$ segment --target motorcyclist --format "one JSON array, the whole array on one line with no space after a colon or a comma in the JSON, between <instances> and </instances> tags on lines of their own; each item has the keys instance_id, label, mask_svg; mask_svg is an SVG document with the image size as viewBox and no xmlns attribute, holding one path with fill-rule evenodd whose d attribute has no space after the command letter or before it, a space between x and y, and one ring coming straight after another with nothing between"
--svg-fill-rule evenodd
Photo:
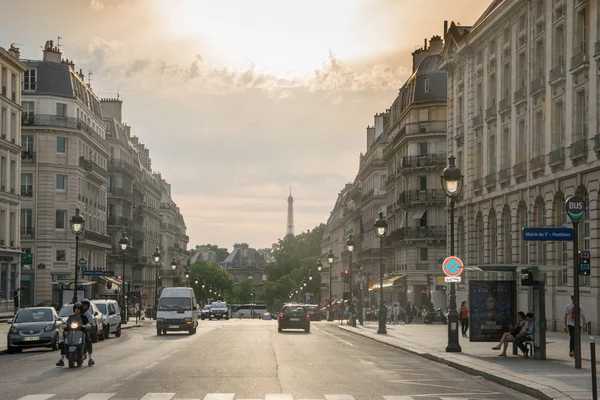
<instances>
[{"instance_id":1,"label":"motorcyclist","mask_svg":"<svg viewBox=\"0 0 600 400\"><path fill-rule=\"evenodd\" d=\"M83 312L90 324L97 334L97 324L93 314L93 308L91 307L91 303L89 299L84 299L80 302L83 306ZM87 330L85 335L86 345L89 357L88 366L93 366L95 363L92 357L93 348L92 345L91 330Z\"/></svg>"},{"instance_id":2,"label":"motorcyclist","mask_svg":"<svg viewBox=\"0 0 600 400\"><path fill-rule=\"evenodd\" d=\"M74 315L70 316L67 320L66 327L62 334L65 334L68 329L75 318L80 318L83 325L89 332L90 326L88 318L84 315L83 311L83 307L82 303L78 302L73 305ZM64 366L64 360L66 353L67 347L63 338L61 349L61 357L56 365L60 367Z\"/></svg>"}]
</instances>

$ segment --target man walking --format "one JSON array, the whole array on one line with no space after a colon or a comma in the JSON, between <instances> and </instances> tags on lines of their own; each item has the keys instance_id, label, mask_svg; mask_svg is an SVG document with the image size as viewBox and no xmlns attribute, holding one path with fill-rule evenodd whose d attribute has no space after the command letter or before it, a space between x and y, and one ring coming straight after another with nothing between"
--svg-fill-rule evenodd
<instances>
[{"instance_id":1,"label":"man walking","mask_svg":"<svg viewBox=\"0 0 600 400\"><path fill-rule=\"evenodd\" d=\"M574 295L572 292L571 297L571 303L566 306L565 313L565 328L569 328L568 329L570 335L569 352L569 356L572 357L574 356L574 338L576 333L575 328L575 312ZM581 304L579 308L580 314L580 320L584 326L586 323L585 317L582 311ZM577 334L580 334L581 330L581 325L578 329Z\"/></svg>"}]
</instances>

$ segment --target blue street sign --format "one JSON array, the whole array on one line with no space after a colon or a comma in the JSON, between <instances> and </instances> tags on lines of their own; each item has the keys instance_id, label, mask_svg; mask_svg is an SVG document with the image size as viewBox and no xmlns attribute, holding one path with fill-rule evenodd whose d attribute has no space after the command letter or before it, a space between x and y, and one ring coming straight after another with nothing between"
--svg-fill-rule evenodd
<instances>
[{"instance_id":1,"label":"blue street sign","mask_svg":"<svg viewBox=\"0 0 600 400\"><path fill-rule=\"evenodd\" d=\"M523 228L522 231L523 236L523 240L528 241L573 241L573 228Z\"/></svg>"},{"instance_id":2,"label":"blue street sign","mask_svg":"<svg viewBox=\"0 0 600 400\"><path fill-rule=\"evenodd\" d=\"M89 271L84 271L83 274L85 276L104 276L105 272L106 271L100 270L93 270Z\"/></svg>"}]
</instances>

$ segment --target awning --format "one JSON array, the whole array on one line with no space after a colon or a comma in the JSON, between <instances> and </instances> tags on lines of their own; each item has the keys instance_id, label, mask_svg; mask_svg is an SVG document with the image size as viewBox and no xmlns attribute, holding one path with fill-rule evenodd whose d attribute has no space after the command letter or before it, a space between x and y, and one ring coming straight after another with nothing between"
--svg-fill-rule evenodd
<instances>
[{"instance_id":1,"label":"awning","mask_svg":"<svg viewBox=\"0 0 600 400\"><path fill-rule=\"evenodd\" d=\"M96 284L96 282L88 281L78 281L78 286L87 286L91 285ZM67 284L72 284L74 287L74 281L54 281L50 283L54 284L52 285Z\"/></svg>"},{"instance_id":2,"label":"awning","mask_svg":"<svg viewBox=\"0 0 600 400\"><path fill-rule=\"evenodd\" d=\"M420 208L416 210L412 217L412 219L422 219L424 215L427 210L428 209L422 208Z\"/></svg>"},{"instance_id":3,"label":"awning","mask_svg":"<svg viewBox=\"0 0 600 400\"><path fill-rule=\"evenodd\" d=\"M98 276L98 278L107 282L109 282L114 285L121 286L123 282L115 278L108 276Z\"/></svg>"},{"instance_id":4,"label":"awning","mask_svg":"<svg viewBox=\"0 0 600 400\"><path fill-rule=\"evenodd\" d=\"M404 275L398 275L400 276L395 276L383 279L383 290L387 292L388 291L392 291L399 290L401 287L397 284L402 282L401 280ZM380 280L378 279L369 282L369 292L374 292L379 290L380 286Z\"/></svg>"}]
</instances>

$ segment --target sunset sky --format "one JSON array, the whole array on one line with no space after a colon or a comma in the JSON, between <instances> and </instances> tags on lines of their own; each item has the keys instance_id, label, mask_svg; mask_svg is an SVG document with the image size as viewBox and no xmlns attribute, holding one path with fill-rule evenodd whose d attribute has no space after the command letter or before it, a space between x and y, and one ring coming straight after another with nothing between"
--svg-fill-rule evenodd
<instances>
[{"instance_id":1,"label":"sunset sky","mask_svg":"<svg viewBox=\"0 0 600 400\"><path fill-rule=\"evenodd\" d=\"M389 107L411 68L411 52L434 34L442 35L444 19L471 25L489 4L490 0L210 0L14 0L8 10L24 18L4 18L0 28L0 46L7 48L17 42L23 58L40 60L45 40L60 40L63 57L74 61L77 69L92 73L92 88L101 97L115 97L117 90L123 103L123 116L135 134L150 148L153 166L172 186L173 197L185 217L191 248L197 244L212 243L231 249L234 242L244 241L257 248L268 247L285 234L288 191L291 185L295 201L295 225L297 233L325 222L339 192L357 173L359 154L366 146L365 127L373 122L373 115Z\"/></svg>"}]
</instances>

